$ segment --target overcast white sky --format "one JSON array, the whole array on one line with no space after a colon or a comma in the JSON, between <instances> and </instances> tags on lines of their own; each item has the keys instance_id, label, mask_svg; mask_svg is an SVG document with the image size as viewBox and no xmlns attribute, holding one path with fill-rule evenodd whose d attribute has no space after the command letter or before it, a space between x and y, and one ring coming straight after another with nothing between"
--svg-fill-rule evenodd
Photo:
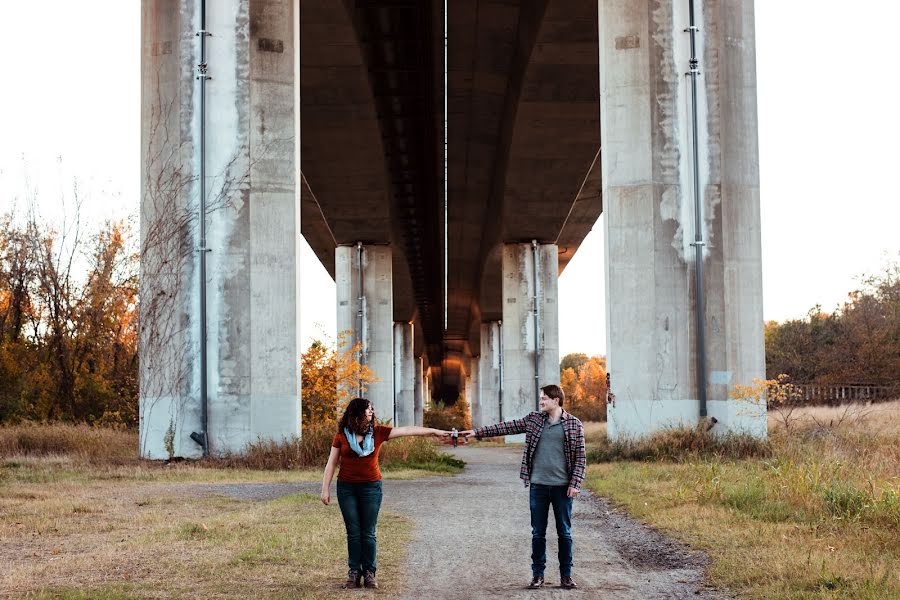
<instances>
[{"instance_id":1,"label":"overcast white sky","mask_svg":"<svg viewBox=\"0 0 900 600\"><path fill-rule=\"evenodd\" d=\"M900 22L900 4L891 0L857 0L852 6L833 0L756 0L757 54L765 319L801 318L815 303L830 311L843 302L860 274L878 271L900 248L900 196L895 181L900 158L900 125L895 40L896 23ZM37 192L45 215L54 215L62 194L71 195L73 177L78 179L87 213L95 220L136 214L140 195L140 0L0 0L0 78L4 83L0 101L0 214L9 211L15 198L26 198L29 189ZM605 353L602 230L598 222L560 279L560 352ZM305 340L335 330L334 284L306 246L300 260L303 280L301 331Z\"/></svg>"}]
</instances>

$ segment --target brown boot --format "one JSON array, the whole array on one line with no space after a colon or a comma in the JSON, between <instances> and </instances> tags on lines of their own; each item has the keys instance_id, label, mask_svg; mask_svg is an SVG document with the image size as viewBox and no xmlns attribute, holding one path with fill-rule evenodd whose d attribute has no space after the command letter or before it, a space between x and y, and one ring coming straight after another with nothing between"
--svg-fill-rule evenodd
<instances>
[{"instance_id":1,"label":"brown boot","mask_svg":"<svg viewBox=\"0 0 900 600\"><path fill-rule=\"evenodd\" d=\"M578 586L574 581L571 576L562 576L560 586L565 589L576 589Z\"/></svg>"},{"instance_id":2,"label":"brown boot","mask_svg":"<svg viewBox=\"0 0 900 600\"><path fill-rule=\"evenodd\" d=\"M544 586L544 576L535 576L532 580L528 587L530 589L538 589Z\"/></svg>"},{"instance_id":3,"label":"brown boot","mask_svg":"<svg viewBox=\"0 0 900 600\"><path fill-rule=\"evenodd\" d=\"M370 571L366 571L364 575L364 584L365 588L373 588L377 590L378 586L376 578L375 573Z\"/></svg>"},{"instance_id":4,"label":"brown boot","mask_svg":"<svg viewBox=\"0 0 900 600\"><path fill-rule=\"evenodd\" d=\"M358 570L354 569L348 569L347 579L342 587L345 589L349 589L361 587L361 574Z\"/></svg>"}]
</instances>

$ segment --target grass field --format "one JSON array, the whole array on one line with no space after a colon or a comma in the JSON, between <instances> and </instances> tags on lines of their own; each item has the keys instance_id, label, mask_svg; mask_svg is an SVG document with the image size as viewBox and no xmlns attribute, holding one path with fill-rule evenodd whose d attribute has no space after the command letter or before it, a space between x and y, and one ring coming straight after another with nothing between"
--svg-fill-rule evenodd
<instances>
[{"instance_id":1,"label":"grass field","mask_svg":"<svg viewBox=\"0 0 900 600\"><path fill-rule=\"evenodd\" d=\"M612 498L636 517L708 553L713 560L709 573L711 583L730 589L740 597L773 599L786 598L900 598L900 401L880 405L801 409L793 416L797 419L788 433L777 415L771 415L769 445L750 458L728 458L729 448L708 452L671 452L671 448L657 448L657 454L672 456L671 460L617 460L589 466L587 485L598 493ZM588 448L607 450L604 425L587 425ZM663 446L681 438L670 433L658 436L652 443ZM729 454L742 457L745 446Z\"/></svg>"},{"instance_id":2,"label":"grass field","mask_svg":"<svg viewBox=\"0 0 900 600\"><path fill-rule=\"evenodd\" d=\"M59 425L0 428L0 565L0 597L73 598L329 598L347 595L338 588L346 571L346 541L337 502L323 507L317 495L299 494L272 501L243 501L191 490L191 483L216 483L321 481L322 471L319 467L261 470L213 462L154 462L135 459L137 444L135 433ZM404 438L385 444L383 464L386 479L403 479L459 472L460 464L439 457L438 450L424 439ZM382 511L379 523L379 565L381 592L390 593L400 589L405 548L412 524L401 516Z\"/></svg>"}]
</instances>

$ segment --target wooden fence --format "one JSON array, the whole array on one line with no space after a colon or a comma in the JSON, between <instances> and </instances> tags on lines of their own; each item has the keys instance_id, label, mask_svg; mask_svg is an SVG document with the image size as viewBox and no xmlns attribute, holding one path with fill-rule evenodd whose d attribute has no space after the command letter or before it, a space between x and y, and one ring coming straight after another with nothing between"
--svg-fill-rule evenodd
<instances>
[{"instance_id":1,"label":"wooden fence","mask_svg":"<svg viewBox=\"0 0 900 600\"><path fill-rule=\"evenodd\" d=\"M795 389L800 393L800 397L796 400L796 404L807 405L838 405L853 402L881 402L900 399L900 384L892 385L860 384L854 383L852 384L794 384Z\"/></svg>"}]
</instances>

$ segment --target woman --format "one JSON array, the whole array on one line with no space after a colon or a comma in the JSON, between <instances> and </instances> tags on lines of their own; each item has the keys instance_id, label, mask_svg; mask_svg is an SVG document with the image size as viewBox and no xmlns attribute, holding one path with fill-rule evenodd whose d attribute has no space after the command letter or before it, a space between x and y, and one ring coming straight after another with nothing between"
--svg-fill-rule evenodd
<instances>
[{"instance_id":1,"label":"woman","mask_svg":"<svg viewBox=\"0 0 900 600\"><path fill-rule=\"evenodd\" d=\"M387 440L405 436L419 436L432 435L440 437L447 437L450 432L429 428L412 426L404 427L390 427L377 424L372 404L365 398L354 398L348 405L339 424L324 473L321 496L321 501L327 506L330 502L330 484L339 460L340 468L337 485L337 497L346 527L347 536L349 572L344 588L360 587L361 578L366 588L377 588L376 571L376 525L382 498L381 474L378 459L381 444Z\"/></svg>"}]
</instances>

